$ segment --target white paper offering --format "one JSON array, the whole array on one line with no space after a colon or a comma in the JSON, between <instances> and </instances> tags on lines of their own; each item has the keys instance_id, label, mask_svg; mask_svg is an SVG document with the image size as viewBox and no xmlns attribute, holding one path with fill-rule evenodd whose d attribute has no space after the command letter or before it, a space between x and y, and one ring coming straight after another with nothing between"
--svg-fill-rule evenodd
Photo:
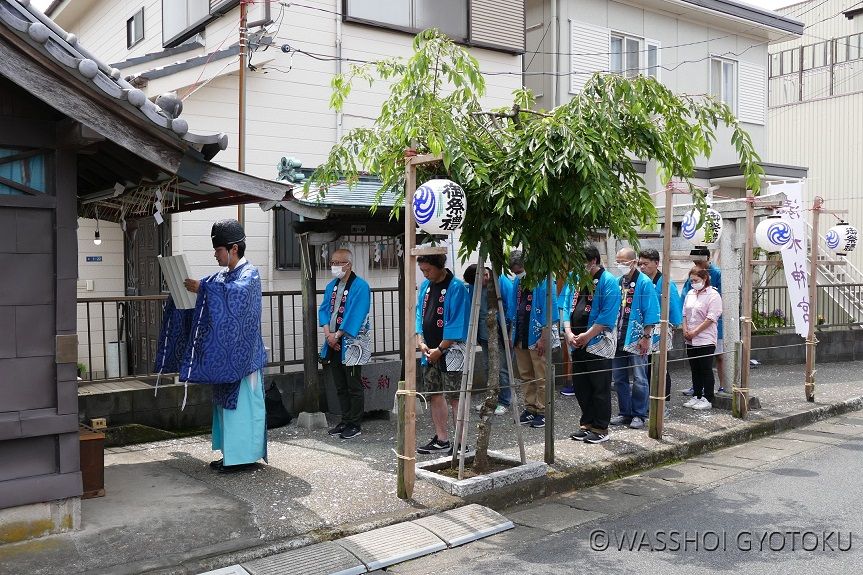
<instances>
[{"instance_id":1,"label":"white paper offering","mask_svg":"<svg viewBox=\"0 0 863 575\"><path fill-rule=\"evenodd\" d=\"M187 262L184 254L165 257L160 256L157 258L162 272L174 302L178 309L194 309L197 297L195 293L189 292L184 285L184 280L190 277L189 275Z\"/></svg>"}]
</instances>

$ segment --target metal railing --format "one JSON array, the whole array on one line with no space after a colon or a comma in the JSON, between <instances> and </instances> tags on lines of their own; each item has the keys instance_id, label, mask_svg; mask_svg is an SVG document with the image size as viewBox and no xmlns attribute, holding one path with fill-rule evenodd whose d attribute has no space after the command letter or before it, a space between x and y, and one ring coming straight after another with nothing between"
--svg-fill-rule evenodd
<instances>
[{"instance_id":1,"label":"metal railing","mask_svg":"<svg viewBox=\"0 0 863 575\"><path fill-rule=\"evenodd\" d=\"M87 370L80 376L87 382L155 377L153 366L166 295L153 295L78 299L79 365L83 363ZM298 291L270 291L262 293L262 335L269 359L267 366L284 374L287 366L301 365L303 361L302 293ZM371 310L373 355L378 356L399 353L401 349L401 328L399 321L401 302L397 288L372 288ZM315 328L318 332L318 350L323 344L324 340L315 320ZM323 290L316 291L316 303L321 301Z\"/></svg>"},{"instance_id":2,"label":"metal railing","mask_svg":"<svg viewBox=\"0 0 863 575\"><path fill-rule=\"evenodd\" d=\"M818 300L815 321L819 328L842 327L854 327L863 325L863 313L858 312L856 306L848 310L841 302L850 301L863 302L863 283L818 285ZM752 318L755 331L793 329L793 311L787 286L763 286L754 288Z\"/></svg>"}]
</instances>

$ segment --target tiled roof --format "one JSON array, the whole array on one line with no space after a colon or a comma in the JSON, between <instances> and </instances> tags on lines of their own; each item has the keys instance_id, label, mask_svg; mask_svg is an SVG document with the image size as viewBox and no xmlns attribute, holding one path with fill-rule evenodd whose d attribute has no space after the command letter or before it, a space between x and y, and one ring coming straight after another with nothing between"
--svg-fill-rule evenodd
<instances>
[{"instance_id":1,"label":"tiled roof","mask_svg":"<svg viewBox=\"0 0 863 575\"><path fill-rule=\"evenodd\" d=\"M381 182L378 178L370 176L363 176L352 188L345 184L338 184L331 187L323 194L314 190L314 184L308 195L304 196L302 192L302 184L297 184L293 193L295 201L312 206L335 208L357 208L368 209L373 205L376 196L381 187ZM379 204L380 208L392 208L395 204L396 194L394 190L384 192ZM304 173L310 174L312 170L302 169Z\"/></svg>"},{"instance_id":2,"label":"tiled roof","mask_svg":"<svg viewBox=\"0 0 863 575\"><path fill-rule=\"evenodd\" d=\"M75 35L65 31L27 0L0 0L0 23L15 32L30 46L69 69L69 74L84 83L88 83L108 96L117 100L132 113L142 116L157 126L171 132L198 149L205 145L216 145L223 150L228 146L227 134L198 134L190 132L187 120L180 118L173 118L146 97L145 93L122 78L121 72L98 59L81 45Z\"/></svg>"}]
</instances>

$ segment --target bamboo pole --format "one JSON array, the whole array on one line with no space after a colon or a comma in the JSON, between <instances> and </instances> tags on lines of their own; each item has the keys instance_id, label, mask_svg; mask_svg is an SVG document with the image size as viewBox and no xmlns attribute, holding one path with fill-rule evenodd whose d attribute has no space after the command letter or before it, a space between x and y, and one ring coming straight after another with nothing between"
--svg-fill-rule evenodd
<instances>
[{"instance_id":1,"label":"bamboo pole","mask_svg":"<svg viewBox=\"0 0 863 575\"><path fill-rule=\"evenodd\" d=\"M456 428L453 440L453 446L452 465L458 459L459 463L458 470L458 480L463 479L464 463L467 438L467 426L465 422L469 419L470 397L475 369L475 351L477 340L479 312L481 306L482 286L485 258L484 248L481 247L477 265L477 270L474 281L470 315L468 335L466 344L467 352L467 370L462 375L462 381L457 412Z\"/></svg>"},{"instance_id":2,"label":"bamboo pole","mask_svg":"<svg viewBox=\"0 0 863 575\"><path fill-rule=\"evenodd\" d=\"M732 383L732 415L737 418L745 419L748 413L750 366L752 327L752 304L753 270L752 259L753 241L755 230L755 200L751 190L747 190L746 200L746 231L743 260L743 277L741 311L742 331L741 335L740 384L736 389Z\"/></svg>"},{"instance_id":3,"label":"bamboo pole","mask_svg":"<svg viewBox=\"0 0 863 575\"><path fill-rule=\"evenodd\" d=\"M545 347L546 377L545 436L544 460L548 465L553 464L555 459L554 440L554 400L555 392L552 353L552 341L553 317L554 293L554 283L549 272L546 282L546 319L547 331L545 335L546 343Z\"/></svg>"},{"instance_id":4,"label":"bamboo pole","mask_svg":"<svg viewBox=\"0 0 863 575\"><path fill-rule=\"evenodd\" d=\"M815 328L817 313L817 288L819 224L820 214L822 210L823 201L821 197L816 197L813 202L812 217L812 234L810 240L809 306L809 314L808 335L806 341L806 369L804 391L807 402L815 402L815 372L816 350Z\"/></svg>"},{"instance_id":5,"label":"bamboo pole","mask_svg":"<svg viewBox=\"0 0 863 575\"><path fill-rule=\"evenodd\" d=\"M498 313L500 320L506 362L509 376L510 394L510 405L517 434L517 438L520 454L520 460L522 464L526 463L526 456L522 433L517 406L518 404L518 392L515 384L515 380L513 368L511 341L506 324L506 314L504 309L499 275L499 270L495 270L493 274L493 278L498 295Z\"/></svg>"},{"instance_id":6,"label":"bamboo pole","mask_svg":"<svg viewBox=\"0 0 863 575\"><path fill-rule=\"evenodd\" d=\"M663 269L663 281L661 297L661 312L659 350L658 364L654 363L651 372L653 376L650 382L650 404L648 429L649 437L656 439L661 439L664 426L665 386L667 369L669 322L670 312L671 254L673 227L673 201L674 189L672 184L666 187L665 209L663 229L663 246L662 261L666 264Z\"/></svg>"}]
</instances>

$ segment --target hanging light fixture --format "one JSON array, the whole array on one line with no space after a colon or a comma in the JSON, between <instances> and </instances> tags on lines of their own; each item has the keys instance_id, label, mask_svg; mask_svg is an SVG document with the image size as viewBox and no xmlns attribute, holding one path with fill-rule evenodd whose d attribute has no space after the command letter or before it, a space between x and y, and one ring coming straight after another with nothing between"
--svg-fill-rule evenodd
<instances>
[{"instance_id":1,"label":"hanging light fixture","mask_svg":"<svg viewBox=\"0 0 863 575\"><path fill-rule=\"evenodd\" d=\"M96 229L93 242L97 246L101 245L102 241L100 235L99 221L98 214L98 208L99 207L95 206Z\"/></svg>"},{"instance_id":2,"label":"hanging light fixture","mask_svg":"<svg viewBox=\"0 0 863 575\"><path fill-rule=\"evenodd\" d=\"M717 243L721 236L723 225L721 214L713 208L707 208L703 222L699 209L694 209L685 214L681 224L681 236L685 239L698 246Z\"/></svg>"},{"instance_id":3,"label":"hanging light fixture","mask_svg":"<svg viewBox=\"0 0 863 575\"><path fill-rule=\"evenodd\" d=\"M755 240L759 248L769 253L779 251L788 245L792 238L792 230L790 224L778 215L772 215L765 218L760 222L755 231Z\"/></svg>"},{"instance_id":4,"label":"hanging light fixture","mask_svg":"<svg viewBox=\"0 0 863 575\"><path fill-rule=\"evenodd\" d=\"M856 248L858 236L858 230L854 227L844 221L840 221L837 225L833 226L828 232L825 238L828 248L832 250L837 256L845 256Z\"/></svg>"}]
</instances>

